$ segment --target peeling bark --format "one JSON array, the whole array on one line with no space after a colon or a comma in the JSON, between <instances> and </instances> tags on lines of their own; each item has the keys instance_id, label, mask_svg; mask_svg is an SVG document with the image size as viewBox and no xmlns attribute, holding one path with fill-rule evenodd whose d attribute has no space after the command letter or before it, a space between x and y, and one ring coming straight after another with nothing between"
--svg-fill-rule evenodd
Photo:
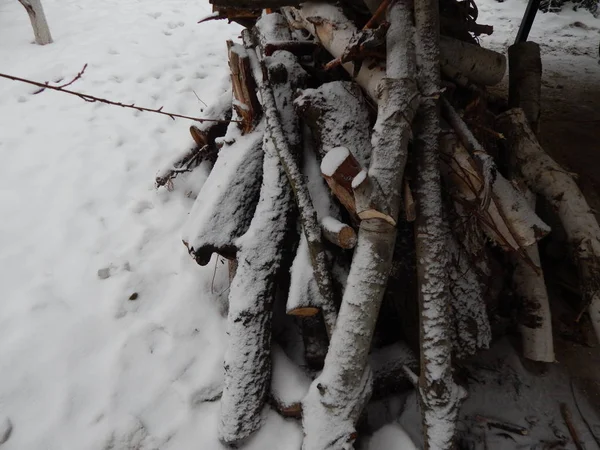
<instances>
[{"instance_id":1,"label":"peeling bark","mask_svg":"<svg viewBox=\"0 0 600 450\"><path fill-rule=\"evenodd\" d=\"M556 211L562 222L572 249L574 260L578 266L584 299L597 337L600 342L600 227L595 217L577 184L569 173L551 158L542 148L527 122L524 112L520 109L513 109L497 117L497 124L505 136L523 176L532 191L544 196Z\"/></svg>"}]
</instances>

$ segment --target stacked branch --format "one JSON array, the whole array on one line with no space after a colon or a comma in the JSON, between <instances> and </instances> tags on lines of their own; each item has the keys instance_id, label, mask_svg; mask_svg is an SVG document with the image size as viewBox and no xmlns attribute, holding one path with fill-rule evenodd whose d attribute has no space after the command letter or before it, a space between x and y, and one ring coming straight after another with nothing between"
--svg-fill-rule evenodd
<instances>
[{"instance_id":1,"label":"stacked branch","mask_svg":"<svg viewBox=\"0 0 600 450\"><path fill-rule=\"evenodd\" d=\"M493 316L501 299L489 285L513 274L513 291L523 302L513 311L515 329L522 331L524 356L539 361L553 361L550 309L537 243L552 230L535 213L532 191L541 195L556 209L568 235L580 273L584 307L600 335L600 228L572 177L545 154L534 134L539 118L539 72L532 77L529 63L511 49L511 106L518 107L498 116L485 87L500 82L506 69L506 57L477 45L476 34L492 30L476 23L477 9L452 0L383 1L345 0L339 3L291 3L285 0L213 0L217 14L244 23L243 44L228 42L232 92L209 110L212 117L233 119L229 126L207 125L192 129L197 149L210 149L217 158L184 227L183 240L190 254L203 266L217 253L233 262L229 294L228 339L219 433L223 443L240 445L261 426L261 411L267 403L284 416L302 419L304 450L349 449L365 429L358 424L368 403L415 387L420 399L424 449L452 449L464 390L454 379L456 361L475 357L491 344ZM274 303L289 315L285 339L272 332L272 310Z\"/></svg>"}]
</instances>

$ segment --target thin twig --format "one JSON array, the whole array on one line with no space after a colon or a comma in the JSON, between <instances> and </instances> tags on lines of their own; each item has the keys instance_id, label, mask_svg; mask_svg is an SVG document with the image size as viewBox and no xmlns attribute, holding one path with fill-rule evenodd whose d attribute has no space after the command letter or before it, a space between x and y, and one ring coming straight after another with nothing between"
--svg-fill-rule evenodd
<instances>
[{"instance_id":1,"label":"thin twig","mask_svg":"<svg viewBox=\"0 0 600 450\"><path fill-rule=\"evenodd\" d=\"M561 403L560 406L561 415L562 415L577 450L586 450L582 443L580 439L577 431L572 421L572 416L570 411L566 403Z\"/></svg>"},{"instance_id":2,"label":"thin twig","mask_svg":"<svg viewBox=\"0 0 600 450\"><path fill-rule=\"evenodd\" d=\"M65 89L60 86L53 86L48 83L42 83L2 73L0 73L0 77L3 78L28 84L40 87L44 89L49 89L69 94L76 96L89 103L95 103L97 102L120 107L132 109L142 112L149 112L164 115L170 117L173 121L176 118L181 118L199 122L205 122L228 123L233 122L238 123L241 121L217 119L206 119L162 111L163 107L156 109L138 106L134 104L126 104L78 92ZM68 85L75 81L79 78L76 76Z\"/></svg>"}]
</instances>

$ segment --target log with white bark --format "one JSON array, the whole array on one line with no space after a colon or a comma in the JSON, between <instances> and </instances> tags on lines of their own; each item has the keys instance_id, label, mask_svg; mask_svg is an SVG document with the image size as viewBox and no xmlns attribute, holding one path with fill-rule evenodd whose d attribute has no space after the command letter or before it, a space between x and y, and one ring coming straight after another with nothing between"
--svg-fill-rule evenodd
<instances>
[{"instance_id":1,"label":"log with white bark","mask_svg":"<svg viewBox=\"0 0 600 450\"><path fill-rule=\"evenodd\" d=\"M292 26L303 27L316 37L326 50L335 58L340 58L345 52L353 37L358 31L357 27L344 14L341 8L332 4L307 2L296 8L284 8L291 18ZM488 85L495 85L502 79L506 70L506 60L504 55L472 44L469 44L444 36L441 57L442 68L450 73L459 74L477 83ZM383 66L371 58L366 58L357 74L354 78L373 100L378 100L377 90L379 83L385 76L385 70ZM354 65L351 61L341 65L350 74L354 74Z\"/></svg>"},{"instance_id":2,"label":"log with white bark","mask_svg":"<svg viewBox=\"0 0 600 450\"><path fill-rule=\"evenodd\" d=\"M441 86L439 32L439 0L415 0L416 55L419 72L418 80L423 99L419 112L420 119L417 124L414 148L417 156L415 197L417 205L417 218L415 222L415 239L417 266L418 297L420 314L420 371L418 386L423 428L425 450L446 450L453 447L459 410L466 393L453 379L452 360L452 345L450 333L450 295L446 264L447 260L445 226L442 211L441 175L439 170L440 154L440 117L439 100Z\"/></svg>"},{"instance_id":3,"label":"log with white bark","mask_svg":"<svg viewBox=\"0 0 600 450\"><path fill-rule=\"evenodd\" d=\"M469 256L457 241L454 235L449 230L446 234L446 244L449 256L448 272L450 300L452 315L453 346L455 354L458 358L466 358L475 354L479 350L488 348L492 338L491 329L484 297L484 288L479 271L474 261L470 260Z\"/></svg>"},{"instance_id":4,"label":"log with white bark","mask_svg":"<svg viewBox=\"0 0 600 450\"><path fill-rule=\"evenodd\" d=\"M368 167L371 151L368 107L361 90L355 83L344 81L335 81L328 83L324 83L316 89L304 89L294 102L297 111L309 126L316 141L319 155L323 158L328 151L337 147L347 148L356 158L362 167Z\"/></svg>"},{"instance_id":5,"label":"log with white bark","mask_svg":"<svg viewBox=\"0 0 600 450\"><path fill-rule=\"evenodd\" d=\"M550 229L535 213L522 193L517 190L510 182L499 173L492 158L481 145L458 114L445 98L442 102L445 117L456 132L462 144L452 138L453 144L443 146L446 166L445 171L464 201L480 203L479 212L483 228L487 235L505 250L517 252L526 259L523 249L535 243L549 233Z\"/></svg>"},{"instance_id":6,"label":"log with white bark","mask_svg":"<svg viewBox=\"0 0 600 450\"><path fill-rule=\"evenodd\" d=\"M252 132L243 136L233 122L229 127L225 140L233 143L224 145L220 152L214 167L197 197L182 232L182 239L188 250L200 265L207 265L213 253L217 253L227 258L234 258L237 251L235 240L246 232L254 214L260 190L262 176L263 144L264 124Z\"/></svg>"},{"instance_id":7,"label":"log with white bark","mask_svg":"<svg viewBox=\"0 0 600 450\"><path fill-rule=\"evenodd\" d=\"M534 244L549 232L549 227L538 217L520 192L494 168L494 177L490 191L490 199L487 203L487 207L482 207L486 181L480 166L459 141L454 133L446 132L442 141L442 161L441 170L450 192L456 200L473 211L481 227L490 239L505 250L521 253L524 248Z\"/></svg>"},{"instance_id":8,"label":"log with white bark","mask_svg":"<svg viewBox=\"0 0 600 450\"><path fill-rule=\"evenodd\" d=\"M274 147L269 138L265 135L264 150L263 180L256 212L247 232L236 241L238 266L229 291L228 342L224 363L225 373L219 424L219 439L226 444L236 444L247 438L261 426L261 412L268 395L271 376L271 359L270 355L272 307L277 277L281 270L282 256L281 249L290 236L293 205L290 187Z\"/></svg>"},{"instance_id":9,"label":"log with white bark","mask_svg":"<svg viewBox=\"0 0 600 450\"><path fill-rule=\"evenodd\" d=\"M265 60L259 60L259 56L255 49L257 45L247 29L242 34L246 46L251 54L251 63L254 75L261 94L261 100L266 120L267 134L272 142L282 163L291 186L299 209L300 219L309 247L315 277L323 302L321 308L327 329L330 335L335 325L337 314L334 302L333 288L326 251L321 241L321 230L305 179L292 146L288 140L287 131L284 127L288 115L295 119L291 98L287 101L285 115L278 110L277 102L265 64ZM281 62L291 64L289 72L294 72L301 69L296 60L295 56L285 51L278 51L274 55L284 55L278 58ZM286 70L284 66L277 70Z\"/></svg>"},{"instance_id":10,"label":"log with white bark","mask_svg":"<svg viewBox=\"0 0 600 450\"><path fill-rule=\"evenodd\" d=\"M512 109L496 118L500 131L504 134L524 178L531 190L543 196L556 211L562 222L572 249L573 256L579 270L584 299L597 337L600 342L600 227L593 213L573 177L544 151L527 122L524 112L520 109Z\"/></svg>"},{"instance_id":11,"label":"log with white bark","mask_svg":"<svg viewBox=\"0 0 600 450\"><path fill-rule=\"evenodd\" d=\"M31 22L34 33L36 44L41 45L49 44L53 42L42 4L40 0L19 0L26 10Z\"/></svg>"},{"instance_id":12,"label":"log with white bark","mask_svg":"<svg viewBox=\"0 0 600 450\"><path fill-rule=\"evenodd\" d=\"M370 395L371 387L371 372L367 365L370 346L392 259L396 230L387 220L375 218L360 222L359 235L338 318L322 373L312 383L308 394L303 401L303 426L305 435L303 450L319 450L349 448L356 436L356 422ZM372 140L373 150L368 176L385 193L388 204L378 206L397 215L411 124L419 99L414 78L414 50L411 17L411 9L402 2L393 5L388 12L388 19L391 25L387 37L388 62L387 77L382 82L378 93L380 97L378 118Z\"/></svg>"},{"instance_id":13,"label":"log with white bark","mask_svg":"<svg viewBox=\"0 0 600 450\"><path fill-rule=\"evenodd\" d=\"M522 337L522 350L525 357L531 360L551 363L555 361L552 326L552 320L547 289L542 271L538 246L534 244L525 250L529 259L539 270L535 270L521 259L516 259L513 280L515 292L521 301L520 320L520 329ZM509 46L509 107L522 107L529 124L535 133L539 129L542 65L539 45L533 42L522 42ZM509 148L508 157L511 176L518 184L534 210L537 196L530 191L522 180L519 168Z\"/></svg>"}]
</instances>

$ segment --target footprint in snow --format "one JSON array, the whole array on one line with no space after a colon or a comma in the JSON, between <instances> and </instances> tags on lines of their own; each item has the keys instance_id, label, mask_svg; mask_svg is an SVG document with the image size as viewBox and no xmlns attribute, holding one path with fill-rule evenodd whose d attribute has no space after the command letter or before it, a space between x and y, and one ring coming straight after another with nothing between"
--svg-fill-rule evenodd
<instances>
[{"instance_id":1,"label":"footprint in snow","mask_svg":"<svg viewBox=\"0 0 600 450\"><path fill-rule=\"evenodd\" d=\"M153 13L148 13L147 15L152 18L157 19L162 16L162 13L160 12L157 12Z\"/></svg>"}]
</instances>

